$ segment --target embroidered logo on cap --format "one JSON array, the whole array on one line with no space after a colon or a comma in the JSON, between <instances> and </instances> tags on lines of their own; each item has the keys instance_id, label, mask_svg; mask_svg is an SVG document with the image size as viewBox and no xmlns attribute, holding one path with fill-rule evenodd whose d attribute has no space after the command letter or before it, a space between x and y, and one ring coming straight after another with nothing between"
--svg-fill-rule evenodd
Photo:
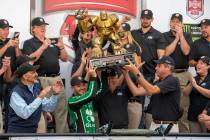
<instances>
[{"instance_id":1,"label":"embroidered logo on cap","mask_svg":"<svg viewBox=\"0 0 210 140\"><path fill-rule=\"evenodd\" d=\"M40 22L44 22L44 19L40 18Z\"/></svg>"},{"instance_id":2,"label":"embroidered logo on cap","mask_svg":"<svg viewBox=\"0 0 210 140\"><path fill-rule=\"evenodd\" d=\"M8 23L5 19L4 22L5 24L9 24Z\"/></svg>"},{"instance_id":3,"label":"embroidered logo on cap","mask_svg":"<svg viewBox=\"0 0 210 140\"><path fill-rule=\"evenodd\" d=\"M145 11L144 14L148 14L148 11Z\"/></svg>"},{"instance_id":4,"label":"embroidered logo on cap","mask_svg":"<svg viewBox=\"0 0 210 140\"><path fill-rule=\"evenodd\" d=\"M179 17L179 14L178 13L174 16Z\"/></svg>"},{"instance_id":5,"label":"embroidered logo on cap","mask_svg":"<svg viewBox=\"0 0 210 140\"><path fill-rule=\"evenodd\" d=\"M203 21L202 19L202 23L206 22L205 18Z\"/></svg>"}]
</instances>

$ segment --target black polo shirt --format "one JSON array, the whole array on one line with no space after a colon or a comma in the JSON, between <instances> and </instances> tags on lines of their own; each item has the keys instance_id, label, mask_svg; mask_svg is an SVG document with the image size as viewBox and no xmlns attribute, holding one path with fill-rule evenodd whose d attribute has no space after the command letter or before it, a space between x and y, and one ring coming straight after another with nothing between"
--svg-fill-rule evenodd
<instances>
[{"instance_id":1,"label":"black polo shirt","mask_svg":"<svg viewBox=\"0 0 210 140\"><path fill-rule=\"evenodd\" d=\"M8 48L3 55L1 59L3 59L5 56L10 57L11 57L11 69L13 73L15 71L17 66L16 65L16 55L15 48L16 47L12 46ZM7 44L10 39L8 38L4 41L3 42L0 38L0 48L2 48Z\"/></svg>"},{"instance_id":2,"label":"black polo shirt","mask_svg":"<svg viewBox=\"0 0 210 140\"><path fill-rule=\"evenodd\" d=\"M39 75L48 74L48 75L53 74L58 74L60 70L59 61L60 51L58 47L54 45L50 45L42 54L39 59L35 62L35 65L40 65L40 67L37 71ZM29 55L36 51L36 50L40 48L43 43L38 38L34 37L30 39L25 41L23 45L23 50L21 51L25 54Z\"/></svg>"},{"instance_id":3,"label":"black polo shirt","mask_svg":"<svg viewBox=\"0 0 210 140\"><path fill-rule=\"evenodd\" d=\"M165 40L162 34L163 33L161 33L152 27L151 28L147 33L143 33L141 29L135 30L134 30L131 32L133 37L135 41L137 41L139 45L140 45L142 49L142 53L141 55L142 61L145 61L145 63L142 68L143 70L143 74L146 75L154 75L155 71L155 67L156 65L154 61L153 60L158 60L157 49L165 49L166 45L165 44Z\"/></svg>"},{"instance_id":4,"label":"black polo shirt","mask_svg":"<svg viewBox=\"0 0 210 140\"><path fill-rule=\"evenodd\" d=\"M192 44L192 51L190 55L190 59L195 59L193 60L198 61L201 56L206 56L210 57L210 42L203 38L201 38L197 40Z\"/></svg>"},{"instance_id":5,"label":"black polo shirt","mask_svg":"<svg viewBox=\"0 0 210 140\"><path fill-rule=\"evenodd\" d=\"M130 96L128 95L127 88L123 87L118 87L112 94L111 91L108 89L107 89L102 93L101 94L97 100L97 105L99 118L100 126L104 125L110 122L114 123L113 124L113 128L116 129L128 128L128 113L127 109L128 105L128 100Z\"/></svg>"},{"instance_id":6,"label":"black polo shirt","mask_svg":"<svg viewBox=\"0 0 210 140\"><path fill-rule=\"evenodd\" d=\"M160 93L158 94L153 95L151 98L151 110L152 116L154 120L167 121L178 121L179 116L180 112L180 91L181 93L179 81L175 76L170 75L164 79L160 81L155 82L154 84L160 88Z\"/></svg>"},{"instance_id":7,"label":"black polo shirt","mask_svg":"<svg viewBox=\"0 0 210 140\"><path fill-rule=\"evenodd\" d=\"M193 87L189 97L190 97L190 102L188 112L188 120L191 121L198 121L198 116L205 108L208 103L209 100L210 99L204 96L200 93ZM195 77L196 83L200 86L206 89L209 89L210 91L210 74L208 74L205 79L201 82L199 84L200 79L199 75Z\"/></svg>"},{"instance_id":8,"label":"black polo shirt","mask_svg":"<svg viewBox=\"0 0 210 140\"><path fill-rule=\"evenodd\" d=\"M175 50L174 51L170 56L174 59L175 63L175 69L187 69L188 67L189 55L184 55L184 54L181 49L180 41L179 41L176 46ZM170 30L169 32L167 32L163 33L164 37L165 37L166 43L167 46L171 44L175 39L175 37ZM183 33L185 39L189 45L190 46L191 46L193 42L192 43L192 38L190 34L188 33Z\"/></svg>"}]
</instances>

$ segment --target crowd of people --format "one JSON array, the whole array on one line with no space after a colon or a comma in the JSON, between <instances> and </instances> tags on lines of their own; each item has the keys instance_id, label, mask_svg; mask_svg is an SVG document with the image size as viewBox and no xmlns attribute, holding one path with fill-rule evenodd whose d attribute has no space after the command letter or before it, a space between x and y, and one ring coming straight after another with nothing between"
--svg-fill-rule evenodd
<instances>
[{"instance_id":1,"label":"crowd of people","mask_svg":"<svg viewBox=\"0 0 210 140\"><path fill-rule=\"evenodd\" d=\"M170 27L168 32L162 33L152 27L153 17L153 13L150 9L141 10L140 23L140 28L132 31L130 25L126 22L115 18L115 24L120 24L119 32L115 33L115 42L120 42L124 50L134 54L134 62L127 60L129 65L108 67L100 69L90 65L89 61L93 56L93 48L101 49L93 39L100 37L96 30L111 30L112 28L104 26L89 28L84 33L77 27L71 40L76 54L70 77L71 82L65 88L71 88L74 94L67 99L60 73L59 59L63 61L67 61L68 57L64 44L61 37L56 40L53 44L51 39L46 37L46 28L49 24L41 17L34 18L31 23L31 28L32 38L24 41L22 50L19 48L19 37L8 38L10 28L13 28L6 19L0 19L0 48L1 64L0 73L1 77L0 82L1 103L0 110L0 131L3 133L45 133L49 132L62 133L95 133L99 132L100 128L108 124L114 129L147 129L154 130L160 127L166 127L170 124L173 124L171 132L180 133L202 133L210 131L210 39L210 19L202 19L199 25L202 34L201 38L193 42L190 33L183 32L183 16L179 13L173 13L169 21ZM112 43L107 44L113 40L99 42L102 45L110 45L99 54L106 56L113 53ZM97 17L103 23L109 23L109 16L106 12ZM188 66L195 67L197 75L194 77L188 71ZM53 130L49 131L52 124Z\"/></svg>"}]
</instances>

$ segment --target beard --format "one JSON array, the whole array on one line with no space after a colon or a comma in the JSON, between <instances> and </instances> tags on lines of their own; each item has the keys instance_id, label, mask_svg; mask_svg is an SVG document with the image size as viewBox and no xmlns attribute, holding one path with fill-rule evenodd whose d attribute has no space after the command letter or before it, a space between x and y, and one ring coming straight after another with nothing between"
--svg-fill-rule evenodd
<instances>
[{"instance_id":1,"label":"beard","mask_svg":"<svg viewBox=\"0 0 210 140\"><path fill-rule=\"evenodd\" d=\"M141 25L142 28L147 28L151 26L151 24L147 24L143 23Z\"/></svg>"}]
</instances>

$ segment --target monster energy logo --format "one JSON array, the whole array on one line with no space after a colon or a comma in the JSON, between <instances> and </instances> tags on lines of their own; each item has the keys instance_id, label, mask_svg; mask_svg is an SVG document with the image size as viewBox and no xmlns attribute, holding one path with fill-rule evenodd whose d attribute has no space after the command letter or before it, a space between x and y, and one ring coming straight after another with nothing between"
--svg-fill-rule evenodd
<instances>
[{"instance_id":1,"label":"monster energy logo","mask_svg":"<svg viewBox=\"0 0 210 140\"><path fill-rule=\"evenodd\" d=\"M190 33L192 37L193 42L194 41L200 38L201 35L200 28L198 25L199 24L184 24L184 26L183 31L186 32Z\"/></svg>"}]
</instances>

